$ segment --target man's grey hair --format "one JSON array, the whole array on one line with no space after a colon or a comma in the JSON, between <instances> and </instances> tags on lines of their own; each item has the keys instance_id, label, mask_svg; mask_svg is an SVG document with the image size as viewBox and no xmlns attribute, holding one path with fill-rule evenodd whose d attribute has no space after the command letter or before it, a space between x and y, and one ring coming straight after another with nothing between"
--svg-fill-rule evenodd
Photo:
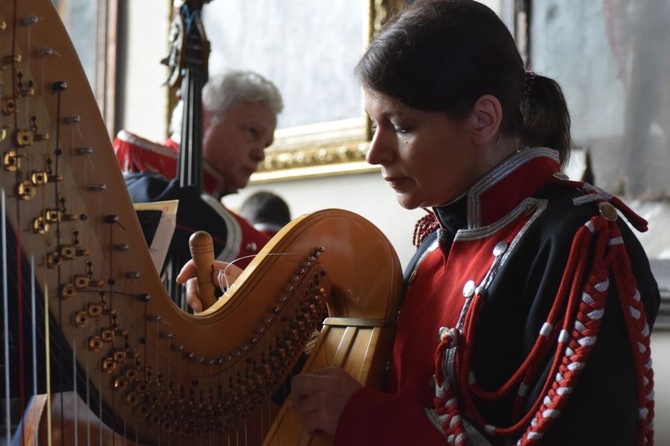
<instances>
[{"instance_id":1,"label":"man's grey hair","mask_svg":"<svg viewBox=\"0 0 670 446\"><path fill-rule=\"evenodd\" d=\"M202 91L202 100L203 106L211 115L211 124L215 125L221 122L225 116L236 103L247 101L253 102L260 101L267 103L275 114L279 114L283 108L283 100L278 88L270 81L258 73L240 70L229 70L222 74L211 76ZM170 131L174 133L180 133L183 115L183 102L179 101L172 113L170 124Z\"/></svg>"}]
</instances>

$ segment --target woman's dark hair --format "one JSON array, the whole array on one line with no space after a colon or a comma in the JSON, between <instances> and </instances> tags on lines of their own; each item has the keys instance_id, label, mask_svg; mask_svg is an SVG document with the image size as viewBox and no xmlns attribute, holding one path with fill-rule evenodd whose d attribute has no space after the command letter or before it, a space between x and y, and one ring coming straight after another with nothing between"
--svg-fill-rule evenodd
<instances>
[{"instance_id":1,"label":"woman's dark hair","mask_svg":"<svg viewBox=\"0 0 670 446\"><path fill-rule=\"evenodd\" d=\"M371 44L355 68L355 74L362 86L388 95L413 108L430 111L443 111L456 120L465 118L481 95L491 94L499 100L503 109L502 134L516 137L522 146L545 146L559 150L561 162L566 162L571 148L569 114L560 86L550 78L537 75L527 76L523 61L512 36L506 26L490 8L473 0L416 0L388 22Z\"/></svg>"}]
</instances>

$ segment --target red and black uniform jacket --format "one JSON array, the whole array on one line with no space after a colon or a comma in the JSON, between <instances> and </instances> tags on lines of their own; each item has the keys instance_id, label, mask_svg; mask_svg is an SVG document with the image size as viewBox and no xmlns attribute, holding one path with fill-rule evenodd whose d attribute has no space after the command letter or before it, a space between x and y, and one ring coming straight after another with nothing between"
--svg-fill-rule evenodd
<instances>
[{"instance_id":1,"label":"red and black uniform jacket","mask_svg":"<svg viewBox=\"0 0 670 446\"><path fill-rule=\"evenodd\" d=\"M126 131L120 131L114 141L114 149L125 178L128 191L133 202L138 203L174 200L179 200L177 215L177 226L167 256L179 259L181 265L190 259L190 253L188 241L192 233L199 230L206 231L212 236L216 259L230 262L234 260L236 265L244 268L267 242L269 237L256 229L240 216L224 207L220 200L214 198L221 194L224 179L206 163L203 174L203 182L204 194L192 187L180 187L176 177L178 146L174 141L168 140L165 145L156 144Z\"/></svg>"},{"instance_id":2,"label":"red and black uniform jacket","mask_svg":"<svg viewBox=\"0 0 670 446\"><path fill-rule=\"evenodd\" d=\"M620 246L617 256L630 259L629 283L637 287L641 316L651 330L661 298L643 249L623 218L608 203L612 197L588 185L567 181L560 172L556 151L534 147L517 153L480 179L462 198L434 210L434 230L428 231L406 273L408 288L399 315L387 390L363 389L353 394L338 423L335 445L368 445L515 444L524 434L524 441L545 445L633 445L646 434L653 406L647 403L651 371L640 377L637 339L632 342L624 320L629 310L622 311L615 272L599 282L610 284L602 293L605 312L598 312L598 336L586 336L590 354L583 364L565 366L580 369L573 387L560 389L561 407L538 410L534 403L552 403L543 397L545 381L564 377L553 371L558 339L565 335L546 321L563 318L568 304L556 305L561 286L579 297L596 262L597 230L592 229L592 221L603 224L604 231L621 233L603 247ZM513 433L504 430L537 412L550 421L542 431L528 433L532 424L523 422ZM646 223L615 199L626 219L641 227ZM542 355L536 352L539 332L548 339ZM581 250L576 253L573 244L578 234L587 234ZM454 376L450 386L443 385L447 374ZM452 335L454 350L444 347ZM525 380L514 386L520 371ZM471 310L474 296L477 300L477 312ZM643 327L639 336L649 338Z\"/></svg>"}]
</instances>

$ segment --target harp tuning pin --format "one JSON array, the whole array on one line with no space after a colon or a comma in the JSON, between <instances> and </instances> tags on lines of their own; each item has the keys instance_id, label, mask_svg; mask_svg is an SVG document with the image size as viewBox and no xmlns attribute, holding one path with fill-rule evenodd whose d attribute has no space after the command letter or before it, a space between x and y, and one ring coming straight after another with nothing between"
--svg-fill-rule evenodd
<instances>
[{"instance_id":1,"label":"harp tuning pin","mask_svg":"<svg viewBox=\"0 0 670 446\"><path fill-rule=\"evenodd\" d=\"M63 299L68 300L74 298L76 295L76 289L74 285L72 284L66 284L61 287L60 292L60 297Z\"/></svg>"},{"instance_id":2,"label":"harp tuning pin","mask_svg":"<svg viewBox=\"0 0 670 446\"><path fill-rule=\"evenodd\" d=\"M52 84L52 88L54 91L55 92L63 91L67 89L67 83L64 81L57 81Z\"/></svg>"},{"instance_id":3,"label":"harp tuning pin","mask_svg":"<svg viewBox=\"0 0 670 446\"><path fill-rule=\"evenodd\" d=\"M10 96L2 99L2 110L3 114L8 115L14 114L16 111L16 100L14 97Z\"/></svg>"},{"instance_id":4,"label":"harp tuning pin","mask_svg":"<svg viewBox=\"0 0 670 446\"><path fill-rule=\"evenodd\" d=\"M48 47L44 47L37 50L36 53L37 56L40 57L50 56L54 54L54 52L53 48Z\"/></svg>"},{"instance_id":5,"label":"harp tuning pin","mask_svg":"<svg viewBox=\"0 0 670 446\"><path fill-rule=\"evenodd\" d=\"M149 302L151 299L151 295L144 293L145 294L141 294L136 298L141 302Z\"/></svg>"},{"instance_id":6,"label":"harp tuning pin","mask_svg":"<svg viewBox=\"0 0 670 446\"><path fill-rule=\"evenodd\" d=\"M75 152L78 155L89 155L93 153L93 148L91 147L82 147L76 149Z\"/></svg>"},{"instance_id":7,"label":"harp tuning pin","mask_svg":"<svg viewBox=\"0 0 670 446\"><path fill-rule=\"evenodd\" d=\"M6 171L17 171L21 166L21 161L23 156L19 155L14 151L10 151L5 153L3 157L3 166ZM5 132L6 134L6 130L2 130Z\"/></svg>"},{"instance_id":8,"label":"harp tuning pin","mask_svg":"<svg viewBox=\"0 0 670 446\"><path fill-rule=\"evenodd\" d=\"M15 140L16 144L20 147L25 147L34 144L34 133L30 130L25 129L21 129L16 131ZM3 107L4 109L4 104Z\"/></svg>"},{"instance_id":9,"label":"harp tuning pin","mask_svg":"<svg viewBox=\"0 0 670 446\"><path fill-rule=\"evenodd\" d=\"M75 322L75 326L81 328L85 327L88 323L89 318L88 317L87 313L84 311L80 311L75 314L74 320Z\"/></svg>"},{"instance_id":10,"label":"harp tuning pin","mask_svg":"<svg viewBox=\"0 0 670 446\"><path fill-rule=\"evenodd\" d=\"M31 26L36 24L40 21L39 20L37 16L27 16L21 20L21 24L25 26Z\"/></svg>"},{"instance_id":11,"label":"harp tuning pin","mask_svg":"<svg viewBox=\"0 0 670 446\"><path fill-rule=\"evenodd\" d=\"M103 183L98 183L96 184L90 184L87 186L88 190L98 192L105 191L107 187L107 185Z\"/></svg>"}]
</instances>

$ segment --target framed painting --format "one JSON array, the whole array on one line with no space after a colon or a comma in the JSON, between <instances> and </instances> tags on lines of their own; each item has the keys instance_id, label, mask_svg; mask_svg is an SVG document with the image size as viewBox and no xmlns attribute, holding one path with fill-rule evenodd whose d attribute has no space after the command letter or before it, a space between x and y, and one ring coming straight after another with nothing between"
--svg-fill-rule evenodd
<instances>
[{"instance_id":1,"label":"framed painting","mask_svg":"<svg viewBox=\"0 0 670 446\"><path fill-rule=\"evenodd\" d=\"M532 2L529 33L531 67L539 73L548 75L560 82L570 107L573 139L577 145L588 151L596 184L608 191L632 199L644 201L665 200L670 196L670 184L667 179L670 168L670 45L670 0L647 1L631 0L601 0L568 4L559 0Z\"/></svg>"},{"instance_id":2,"label":"framed painting","mask_svg":"<svg viewBox=\"0 0 670 446\"><path fill-rule=\"evenodd\" d=\"M284 101L284 110L279 116L275 142L266 152L266 159L252 179L253 184L304 177L344 174L374 169L364 162L371 135L370 125L363 111L362 93L353 76L353 68L370 39L388 17L402 5L403 0L343 0L336 2L325 0L256 0L252 2L241 0L211 1L203 7L203 23L211 43L210 74L230 69L246 69L258 72L275 83L281 91Z\"/></svg>"}]
</instances>

